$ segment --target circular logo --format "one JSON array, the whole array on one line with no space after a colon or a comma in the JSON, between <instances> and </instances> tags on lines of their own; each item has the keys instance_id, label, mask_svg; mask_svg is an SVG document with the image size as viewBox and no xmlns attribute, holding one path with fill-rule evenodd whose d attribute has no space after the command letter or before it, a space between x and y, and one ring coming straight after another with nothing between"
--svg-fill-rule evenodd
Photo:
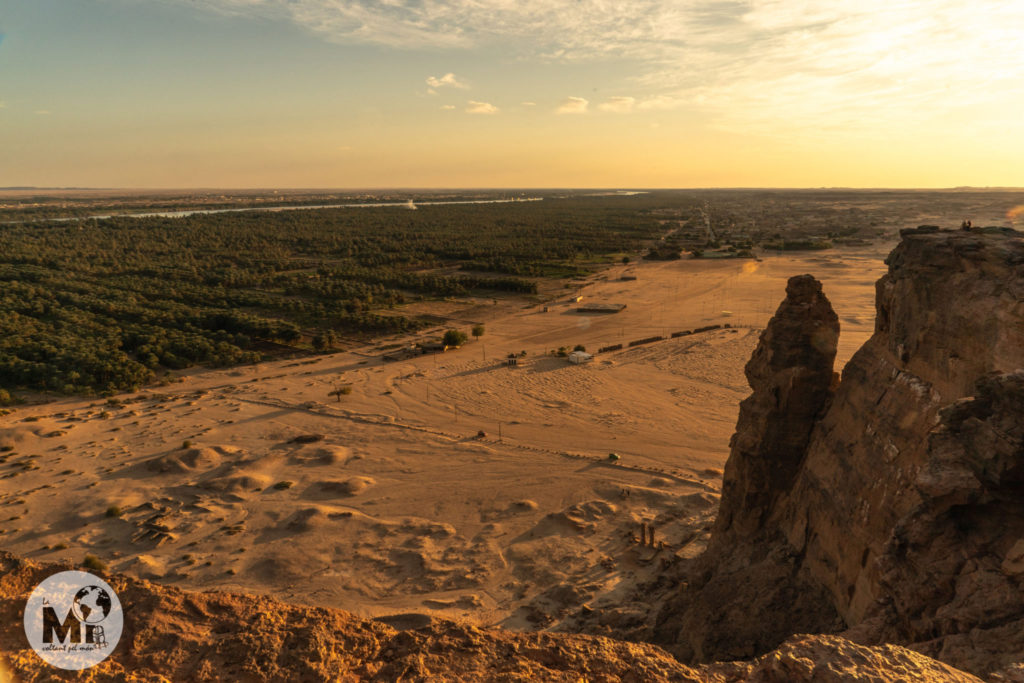
<instances>
[{"instance_id":1,"label":"circular logo","mask_svg":"<svg viewBox=\"0 0 1024 683\"><path fill-rule=\"evenodd\" d=\"M123 610L115 592L106 582L90 573L78 571L65 571L50 576L37 586L27 601L24 614L24 627L29 644L42 659L56 667L68 670L82 670L100 663L115 649L123 629Z\"/></svg>"}]
</instances>

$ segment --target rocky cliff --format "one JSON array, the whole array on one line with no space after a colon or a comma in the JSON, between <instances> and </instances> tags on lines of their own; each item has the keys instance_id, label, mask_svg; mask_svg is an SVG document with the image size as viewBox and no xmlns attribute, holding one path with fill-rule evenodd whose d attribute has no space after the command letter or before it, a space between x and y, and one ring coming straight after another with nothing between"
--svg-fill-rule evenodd
<instances>
[{"instance_id":1,"label":"rocky cliff","mask_svg":"<svg viewBox=\"0 0 1024 683\"><path fill-rule=\"evenodd\" d=\"M22 629L21 611L32 588L45 577L68 566L32 564L0 552L0 681L58 681L165 683L169 681L295 682L318 681L543 681L745 683L836 681L926 680L941 683L980 683L978 679L914 652L895 646L863 647L838 637L804 636L793 638L775 651L753 661L716 664L690 668L658 647L591 636L482 630L466 624L432 619L418 614L369 621L339 610L299 607L263 597L218 593L192 593L120 575L106 576L125 607L125 632L113 653L104 662L80 673L49 668L28 648Z\"/></svg>"},{"instance_id":2,"label":"rocky cliff","mask_svg":"<svg viewBox=\"0 0 1024 683\"><path fill-rule=\"evenodd\" d=\"M998 681L1024 681L1024 240L1019 235L909 231L889 259L889 272L878 284L876 333L845 367L839 382L832 370L839 324L819 283L809 276L796 276L745 371L754 392L743 402L725 474L721 507L708 551L694 565L667 567L664 578L646 597L663 600L652 633L660 647L593 636L492 631L415 615L372 621L337 610L300 607L257 596L185 592L122 576L107 577L127 606L124 638L110 659L80 676L45 668L25 643L20 616L28 593L44 576L69 567L36 565L0 552L0 680L193 681L464 680L714 681L718 682L872 680L979 681L959 668ZM749 661L686 666L665 650L689 662L741 659Z\"/></svg>"},{"instance_id":3,"label":"rocky cliff","mask_svg":"<svg viewBox=\"0 0 1024 683\"><path fill-rule=\"evenodd\" d=\"M897 642L982 675L1024 659L1024 240L1012 231L990 234L909 230L887 261L890 271L878 282L876 332L845 367L837 387L831 375L836 323L819 285L809 275L792 278L786 299L764 333L746 372L754 393L743 403L726 470L719 518L710 548L687 583L670 596L660 612L654 637L688 661L749 656L772 648L795 631L842 632L863 643Z\"/></svg>"}]
</instances>

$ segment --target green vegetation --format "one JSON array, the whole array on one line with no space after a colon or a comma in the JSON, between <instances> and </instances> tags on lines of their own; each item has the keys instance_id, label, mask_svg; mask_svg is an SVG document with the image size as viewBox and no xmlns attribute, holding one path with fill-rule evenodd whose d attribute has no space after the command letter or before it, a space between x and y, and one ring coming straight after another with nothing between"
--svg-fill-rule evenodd
<instances>
[{"instance_id":1,"label":"green vegetation","mask_svg":"<svg viewBox=\"0 0 1024 683\"><path fill-rule=\"evenodd\" d=\"M442 341L445 346L450 347L458 347L463 345L468 340L468 336L464 332L453 329L449 329L444 334Z\"/></svg>"},{"instance_id":2,"label":"green vegetation","mask_svg":"<svg viewBox=\"0 0 1024 683\"><path fill-rule=\"evenodd\" d=\"M762 245L764 249L784 251L813 250L820 250L829 249L833 247L832 241L821 239L815 239L793 240L779 239L771 242L767 242Z\"/></svg>"},{"instance_id":3,"label":"green vegetation","mask_svg":"<svg viewBox=\"0 0 1024 683\"><path fill-rule=\"evenodd\" d=\"M82 563L83 567L91 571L103 572L107 569L107 565L95 556L91 555L86 555Z\"/></svg>"},{"instance_id":4,"label":"green vegetation","mask_svg":"<svg viewBox=\"0 0 1024 683\"><path fill-rule=\"evenodd\" d=\"M292 487L294 484L294 482L284 480L286 481L280 481L273 485L273 488L277 490L285 490Z\"/></svg>"},{"instance_id":5,"label":"green vegetation","mask_svg":"<svg viewBox=\"0 0 1024 683\"><path fill-rule=\"evenodd\" d=\"M108 518L113 518L120 517L123 513L122 509L117 506L111 506L106 509L105 516Z\"/></svg>"},{"instance_id":6,"label":"green vegetation","mask_svg":"<svg viewBox=\"0 0 1024 683\"><path fill-rule=\"evenodd\" d=\"M648 209L634 198L559 198L527 203L422 207L419 211L381 208L214 214L175 218L118 218L63 222L0 225L0 383L3 389L29 389L71 394L109 393L133 390L171 371L198 365L224 366L256 362L270 353L331 348L338 336L409 332L423 325L418 319L380 311L419 299L460 296L475 292L537 293L537 282L524 277L579 275L609 254L635 251L665 231Z\"/></svg>"},{"instance_id":7,"label":"green vegetation","mask_svg":"<svg viewBox=\"0 0 1024 683\"><path fill-rule=\"evenodd\" d=\"M485 326L482 324L477 324L472 327L471 332L474 338L478 338L484 335L485 331Z\"/></svg>"},{"instance_id":8,"label":"green vegetation","mask_svg":"<svg viewBox=\"0 0 1024 683\"><path fill-rule=\"evenodd\" d=\"M353 388L351 385L343 385L337 386L337 384L332 391L328 392L328 396L333 396L337 397L338 402L341 402L341 396L351 395Z\"/></svg>"}]
</instances>

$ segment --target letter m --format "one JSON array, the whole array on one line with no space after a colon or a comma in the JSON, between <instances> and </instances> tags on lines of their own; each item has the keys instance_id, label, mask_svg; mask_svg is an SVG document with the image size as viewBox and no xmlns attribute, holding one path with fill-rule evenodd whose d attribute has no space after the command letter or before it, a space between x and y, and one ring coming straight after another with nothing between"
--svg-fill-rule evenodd
<instances>
[{"instance_id":1,"label":"letter m","mask_svg":"<svg viewBox=\"0 0 1024 683\"><path fill-rule=\"evenodd\" d=\"M53 643L53 636L56 635L57 643L64 643L70 631L70 643L81 643L81 624L70 609L64 621L59 620L52 606L44 606L43 611L43 643Z\"/></svg>"}]
</instances>

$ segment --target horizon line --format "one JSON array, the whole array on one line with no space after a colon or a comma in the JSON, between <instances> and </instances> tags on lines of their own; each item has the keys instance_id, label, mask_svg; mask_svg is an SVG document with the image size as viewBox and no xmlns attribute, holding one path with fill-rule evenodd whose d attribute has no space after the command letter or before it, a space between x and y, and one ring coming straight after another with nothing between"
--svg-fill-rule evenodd
<instances>
[{"instance_id":1,"label":"horizon line","mask_svg":"<svg viewBox=\"0 0 1024 683\"><path fill-rule=\"evenodd\" d=\"M813 191L832 191L836 190L859 191L1024 191L1024 186L927 186L905 187L865 186L641 186L488 186L470 187L448 186L373 186L351 187L255 186L249 187L205 186L121 187L51 186L14 185L0 187L0 192L37 191L78 191L101 192L127 191L134 192L217 192L349 192L472 191L476 192L543 191L682 191L709 190L742 190L761 191L768 190Z\"/></svg>"}]
</instances>

